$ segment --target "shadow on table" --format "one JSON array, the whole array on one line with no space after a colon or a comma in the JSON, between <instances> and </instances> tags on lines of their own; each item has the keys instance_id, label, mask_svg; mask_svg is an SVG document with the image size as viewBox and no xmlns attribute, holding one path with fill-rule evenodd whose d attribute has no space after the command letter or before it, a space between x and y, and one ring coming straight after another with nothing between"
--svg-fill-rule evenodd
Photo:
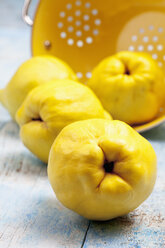
<instances>
[{"instance_id":1,"label":"shadow on table","mask_svg":"<svg viewBox=\"0 0 165 248\"><path fill-rule=\"evenodd\" d=\"M84 248L90 247L105 248L124 247L122 248L130 247L130 248L134 247L138 248L143 247L153 247L154 242L157 242L158 246L163 242L164 236L164 231L157 233L159 221L157 221L157 215L155 218L153 210L147 211L149 205L146 204L127 215L108 221L102 222L94 221L90 221L90 225L88 231L87 229L89 221L83 218L62 206L55 197L50 187L51 186L46 183L35 192L31 201L27 207L29 214L26 214L29 219L29 224L20 241L23 245L26 241L27 247L40 247L39 244L43 244L47 247L52 248L56 247L60 248L67 247L73 247L80 248L86 232ZM146 245L150 240L151 246ZM164 225L164 221L162 218L162 226Z\"/></svg>"},{"instance_id":2,"label":"shadow on table","mask_svg":"<svg viewBox=\"0 0 165 248\"><path fill-rule=\"evenodd\" d=\"M92 229L92 225L95 229L99 228L100 230L104 230L106 233L106 231L108 232L112 229L116 231L120 230L120 233L122 229L126 227L129 228L130 228L134 225L135 221L135 219L131 217L129 213L128 215L125 215L121 217L116 218L111 220L105 221L90 221L90 225Z\"/></svg>"},{"instance_id":3,"label":"shadow on table","mask_svg":"<svg viewBox=\"0 0 165 248\"><path fill-rule=\"evenodd\" d=\"M132 218L129 214L122 217L117 218L109 221L101 222L95 221L91 221L90 225L90 229L88 233L86 241L87 247L101 247L106 248L113 247L117 248L122 247L124 248L129 247L137 247L138 244L135 237L133 237L133 230L135 227L135 220L136 219ZM129 244L130 246L127 245Z\"/></svg>"},{"instance_id":4,"label":"shadow on table","mask_svg":"<svg viewBox=\"0 0 165 248\"><path fill-rule=\"evenodd\" d=\"M142 135L143 136L147 139L155 141L161 141L159 142L164 141L165 141L165 124L164 124L160 125L160 126L153 129L149 131L143 132Z\"/></svg>"},{"instance_id":5,"label":"shadow on table","mask_svg":"<svg viewBox=\"0 0 165 248\"><path fill-rule=\"evenodd\" d=\"M39 199L38 199L36 203L31 206L31 213L29 216L31 224L29 225L19 243L26 244L29 248L31 244L33 247L40 247L41 243L45 245L44 247L56 247L60 248L65 247L81 247L81 246L85 233L88 223L88 221L76 214L62 206L56 199L52 193L52 197L48 198L43 196Z\"/></svg>"},{"instance_id":6,"label":"shadow on table","mask_svg":"<svg viewBox=\"0 0 165 248\"><path fill-rule=\"evenodd\" d=\"M62 206L56 199L51 198L42 201L40 205L40 209L35 221L31 227L29 231L33 233L33 239L43 239L43 234L50 242L54 240L54 247L69 247L75 247L74 242L80 245L76 247L81 247L81 243L87 229L89 221L76 214ZM87 232L85 243L83 247L97 247L101 248L105 246L109 248L109 240L121 239L120 238L125 235L125 239L129 239L130 234L135 223L135 219L134 216L126 215L125 216L108 221L101 222L97 221L90 221L89 229ZM86 242L89 244L86 246ZM90 242L92 242L91 246L90 246ZM63 241L63 246L61 244Z\"/></svg>"}]
</instances>

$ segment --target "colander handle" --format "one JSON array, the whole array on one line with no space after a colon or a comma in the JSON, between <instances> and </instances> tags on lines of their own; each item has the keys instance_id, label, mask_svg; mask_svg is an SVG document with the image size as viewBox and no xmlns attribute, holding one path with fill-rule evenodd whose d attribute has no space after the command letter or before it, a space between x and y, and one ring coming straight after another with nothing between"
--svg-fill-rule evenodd
<instances>
[{"instance_id":1,"label":"colander handle","mask_svg":"<svg viewBox=\"0 0 165 248\"><path fill-rule=\"evenodd\" d=\"M33 26L33 20L31 18L28 14L30 5L32 0L25 0L24 3L24 5L22 11L22 17L25 23L29 25L29 26Z\"/></svg>"}]
</instances>

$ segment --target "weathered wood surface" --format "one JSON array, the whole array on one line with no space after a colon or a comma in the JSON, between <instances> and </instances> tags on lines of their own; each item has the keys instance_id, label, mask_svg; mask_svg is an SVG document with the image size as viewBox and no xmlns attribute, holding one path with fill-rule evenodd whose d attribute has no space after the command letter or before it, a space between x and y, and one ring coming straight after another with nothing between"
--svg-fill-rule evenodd
<instances>
[{"instance_id":1,"label":"weathered wood surface","mask_svg":"<svg viewBox=\"0 0 165 248\"><path fill-rule=\"evenodd\" d=\"M82 218L66 209L56 200L47 179L46 166L30 154L23 146L20 141L18 129L17 125L10 121L9 123L0 122L0 206L0 247L4 248L11 247L75 247L75 248L79 247L82 242L88 222Z\"/></svg>"},{"instance_id":2,"label":"weathered wood surface","mask_svg":"<svg viewBox=\"0 0 165 248\"><path fill-rule=\"evenodd\" d=\"M144 136L146 138L151 142L157 154L158 158L158 173L156 185L154 191L148 199L137 209L133 212L126 216L118 219L103 223L96 222L92 222L89 229L84 248L90 248L95 247L100 248L117 248L121 247L126 248L154 248L165 247L165 124L153 130L145 133Z\"/></svg>"},{"instance_id":3,"label":"weathered wood surface","mask_svg":"<svg viewBox=\"0 0 165 248\"><path fill-rule=\"evenodd\" d=\"M34 157L22 144L19 138L19 128L10 118L6 111L0 105L0 248L57 248L81 247L88 248L92 248L96 247L101 248L154 248L165 247L165 124L143 135L152 143L158 156L158 176L156 185L154 191L147 201L142 204L138 209L126 216L111 221L100 223L86 220L63 207L56 199L47 179L46 166ZM6 0L0 2L0 88L5 85L19 64L30 56L30 31L28 27L22 23L20 16L20 11L24 0Z\"/></svg>"}]
</instances>

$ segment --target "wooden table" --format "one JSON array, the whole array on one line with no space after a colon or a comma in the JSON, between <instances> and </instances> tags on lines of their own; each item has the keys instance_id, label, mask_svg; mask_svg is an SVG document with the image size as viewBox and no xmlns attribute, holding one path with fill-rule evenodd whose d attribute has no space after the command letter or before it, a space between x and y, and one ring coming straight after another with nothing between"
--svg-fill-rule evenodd
<instances>
[{"instance_id":1,"label":"wooden table","mask_svg":"<svg viewBox=\"0 0 165 248\"><path fill-rule=\"evenodd\" d=\"M121 248L154 248L165 247L165 124L151 131L144 133L144 135L152 144L156 151L158 158L158 173L157 182L153 193L138 209L126 216L107 222L99 222L89 221L81 217L62 206L55 197L49 184L47 177L46 166L31 154L22 144L19 138L19 128L10 118L6 111L0 105L0 248L78 248L82 247L87 248ZM6 0L0 2L0 87L3 87L8 81L20 63L30 57L30 29L22 22L20 14L23 0Z\"/></svg>"}]
</instances>

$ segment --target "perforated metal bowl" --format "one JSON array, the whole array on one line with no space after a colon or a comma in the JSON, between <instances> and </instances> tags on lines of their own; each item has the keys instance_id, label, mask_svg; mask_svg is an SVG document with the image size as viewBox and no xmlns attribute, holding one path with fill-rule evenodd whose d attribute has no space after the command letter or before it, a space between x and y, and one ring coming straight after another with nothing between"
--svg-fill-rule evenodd
<instances>
[{"instance_id":1,"label":"perforated metal bowl","mask_svg":"<svg viewBox=\"0 0 165 248\"><path fill-rule=\"evenodd\" d=\"M31 0L26 0L23 9L23 17L26 23L32 26L32 55L50 54L58 57L66 61L76 72L79 79L84 82L91 77L91 71L102 59L117 52L124 50L135 51L142 51L150 53L157 62L159 66L165 70L165 0L89 0L41 0L38 5L35 15L34 21L28 16L28 10ZM152 122L142 125L136 126L135 129L140 132L148 130L156 126L165 121L165 109L163 105L158 116Z\"/></svg>"}]
</instances>

